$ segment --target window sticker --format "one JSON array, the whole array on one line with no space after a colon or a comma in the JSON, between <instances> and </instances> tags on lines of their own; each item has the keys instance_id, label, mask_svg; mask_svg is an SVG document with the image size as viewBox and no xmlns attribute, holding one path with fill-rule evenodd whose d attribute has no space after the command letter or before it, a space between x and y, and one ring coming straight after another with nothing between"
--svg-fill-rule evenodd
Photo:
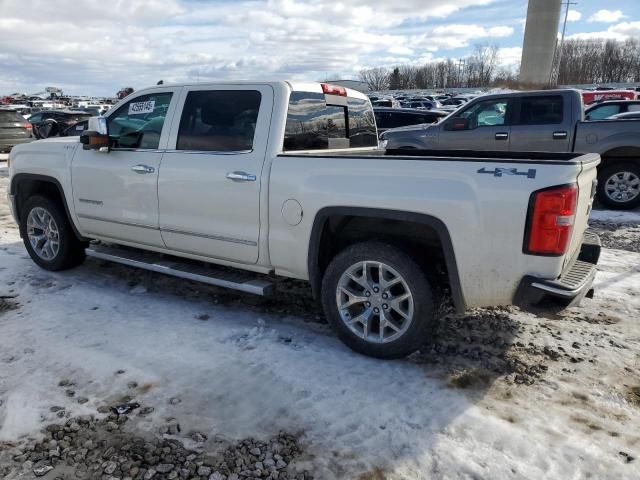
<instances>
[{"instance_id":1,"label":"window sticker","mask_svg":"<svg viewBox=\"0 0 640 480\"><path fill-rule=\"evenodd\" d=\"M150 113L154 112L155 104L155 100L149 100L151 101L139 102L134 102L129 105L128 115L136 115Z\"/></svg>"}]
</instances>

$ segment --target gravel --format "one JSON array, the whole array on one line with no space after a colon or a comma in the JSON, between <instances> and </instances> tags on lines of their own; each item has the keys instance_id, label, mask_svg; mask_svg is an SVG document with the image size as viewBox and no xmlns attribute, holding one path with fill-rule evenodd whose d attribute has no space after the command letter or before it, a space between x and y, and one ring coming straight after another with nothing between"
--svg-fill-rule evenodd
<instances>
[{"instance_id":1,"label":"gravel","mask_svg":"<svg viewBox=\"0 0 640 480\"><path fill-rule=\"evenodd\" d=\"M148 434L125 428L129 420L129 416L110 413L106 416L96 415L86 415L70 418L61 424L48 424L42 430L44 438L38 441L32 439L16 444L0 444L0 478L20 478L32 474L37 477L97 480L172 480L176 479L195 480L286 479L305 480L314 479L309 471L298 471L290 467L303 452L298 442L298 437L284 431L267 440L248 438L233 444L219 439L215 451L208 451L204 448L198 451L187 449L181 441ZM201 441L206 441L206 435L191 431L191 439L195 436Z\"/></svg>"},{"instance_id":2,"label":"gravel","mask_svg":"<svg viewBox=\"0 0 640 480\"><path fill-rule=\"evenodd\" d=\"M612 223L590 220L589 225L590 229L599 235L602 243L603 247L640 253L640 226L636 223Z\"/></svg>"}]
</instances>

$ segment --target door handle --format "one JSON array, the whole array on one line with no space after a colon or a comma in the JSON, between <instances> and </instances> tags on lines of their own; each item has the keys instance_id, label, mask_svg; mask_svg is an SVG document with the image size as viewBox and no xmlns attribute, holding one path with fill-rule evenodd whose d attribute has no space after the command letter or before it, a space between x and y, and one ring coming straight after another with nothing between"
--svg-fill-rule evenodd
<instances>
[{"instance_id":1,"label":"door handle","mask_svg":"<svg viewBox=\"0 0 640 480\"><path fill-rule=\"evenodd\" d=\"M555 131L557 132L553 132L553 139L566 139L568 135L567 132L563 131Z\"/></svg>"},{"instance_id":2,"label":"door handle","mask_svg":"<svg viewBox=\"0 0 640 480\"><path fill-rule=\"evenodd\" d=\"M226 178L237 182L256 181L256 175L245 173L247 172L237 171L233 171L235 172L231 172L227 173Z\"/></svg>"},{"instance_id":3,"label":"door handle","mask_svg":"<svg viewBox=\"0 0 640 480\"><path fill-rule=\"evenodd\" d=\"M154 173L155 171L154 167L149 166L140 164L139 164L132 167L131 170L139 174L147 174Z\"/></svg>"},{"instance_id":4,"label":"door handle","mask_svg":"<svg viewBox=\"0 0 640 480\"><path fill-rule=\"evenodd\" d=\"M506 132L499 132L495 134L495 139L498 140L507 140L509 136L510 135Z\"/></svg>"}]
</instances>

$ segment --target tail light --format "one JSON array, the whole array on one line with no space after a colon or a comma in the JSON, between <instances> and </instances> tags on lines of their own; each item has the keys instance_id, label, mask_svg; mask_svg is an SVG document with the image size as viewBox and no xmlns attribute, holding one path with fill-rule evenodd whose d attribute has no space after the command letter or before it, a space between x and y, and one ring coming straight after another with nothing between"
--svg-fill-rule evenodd
<instances>
[{"instance_id":1,"label":"tail light","mask_svg":"<svg viewBox=\"0 0 640 480\"><path fill-rule=\"evenodd\" d=\"M27 129L31 129L33 128L31 123L27 122L23 124L23 128Z\"/></svg>"},{"instance_id":2,"label":"tail light","mask_svg":"<svg viewBox=\"0 0 640 480\"><path fill-rule=\"evenodd\" d=\"M347 96L347 92L345 88L341 86L333 85L326 83L321 83L322 90L324 94L329 94L343 96Z\"/></svg>"},{"instance_id":3,"label":"tail light","mask_svg":"<svg viewBox=\"0 0 640 480\"><path fill-rule=\"evenodd\" d=\"M577 185L571 184L544 189L533 193L530 202L525 239L524 251L528 254L551 256L563 256L566 252L570 241L575 219L578 191Z\"/></svg>"}]
</instances>

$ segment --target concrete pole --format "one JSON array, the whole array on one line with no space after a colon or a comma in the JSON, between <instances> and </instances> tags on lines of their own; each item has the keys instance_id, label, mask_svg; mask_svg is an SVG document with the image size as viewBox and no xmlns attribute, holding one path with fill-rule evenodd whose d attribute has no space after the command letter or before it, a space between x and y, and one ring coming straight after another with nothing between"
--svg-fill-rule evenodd
<instances>
[{"instance_id":1,"label":"concrete pole","mask_svg":"<svg viewBox=\"0 0 640 480\"><path fill-rule=\"evenodd\" d=\"M553 57L557 39L561 8L561 0L529 0L528 5L523 49L521 63L519 81L528 85L540 87L544 86L548 83L553 65Z\"/></svg>"}]
</instances>

